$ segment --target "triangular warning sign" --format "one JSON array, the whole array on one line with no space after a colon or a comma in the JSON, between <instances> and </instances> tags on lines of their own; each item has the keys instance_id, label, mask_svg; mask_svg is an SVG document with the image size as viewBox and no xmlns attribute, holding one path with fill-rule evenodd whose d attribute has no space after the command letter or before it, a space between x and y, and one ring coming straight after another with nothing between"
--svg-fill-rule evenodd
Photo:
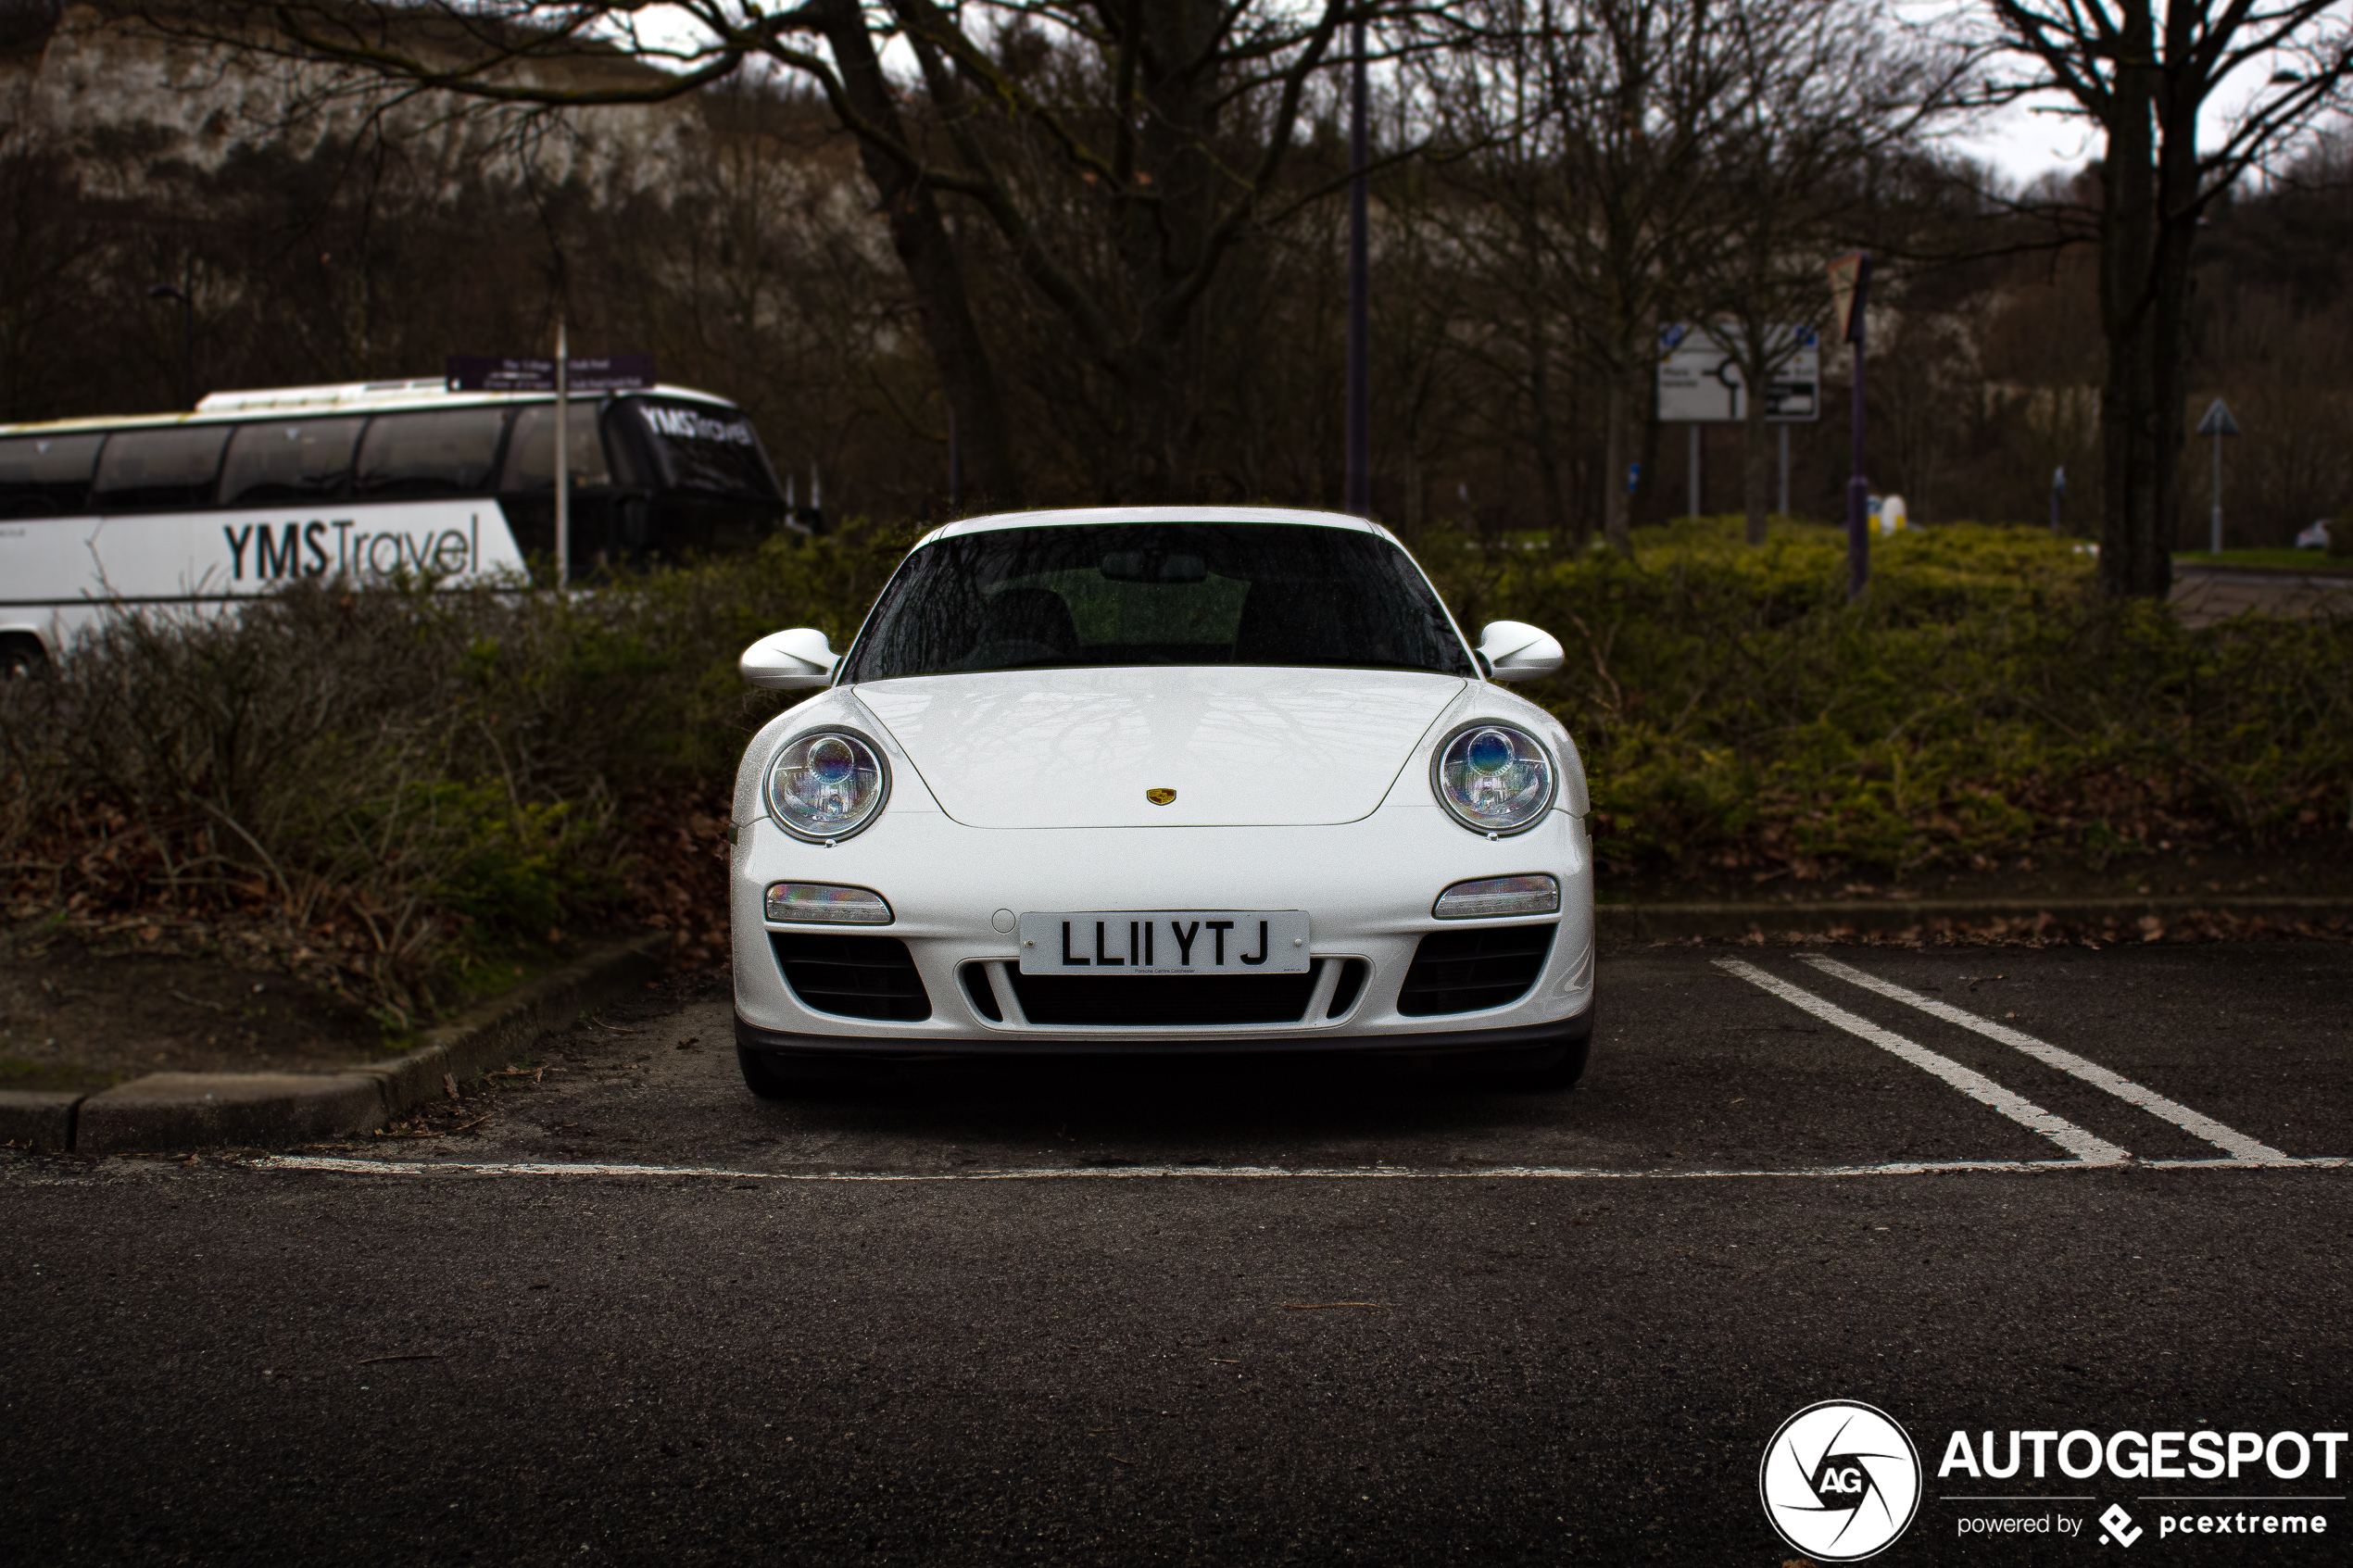
<instances>
[{"instance_id":1,"label":"triangular warning sign","mask_svg":"<svg viewBox=\"0 0 2353 1568\"><path fill-rule=\"evenodd\" d=\"M2204 436L2237 436L2241 434L2240 428L2223 400L2219 397L2214 400L2196 428L2196 433Z\"/></svg>"}]
</instances>

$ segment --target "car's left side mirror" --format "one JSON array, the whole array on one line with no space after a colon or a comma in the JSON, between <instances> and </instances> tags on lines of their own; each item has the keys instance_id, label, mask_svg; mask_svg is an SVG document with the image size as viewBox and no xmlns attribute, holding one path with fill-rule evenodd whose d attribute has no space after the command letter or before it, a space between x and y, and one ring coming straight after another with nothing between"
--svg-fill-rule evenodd
<instances>
[{"instance_id":1,"label":"car's left side mirror","mask_svg":"<svg viewBox=\"0 0 2353 1568\"><path fill-rule=\"evenodd\" d=\"M812 628L797 628L765 635L748 647L739 659L739 673L748 684L760 688L783 690L819 687L828 684L839 658L831 650L826 633Z\"/></svg>"},{"instance_id":2,"label":"car's left side mirror","mask_svg":"<svg viewBox=\"0 0 2353 1568\"><path fill-rule=\"evenodd\" d=\"M1514 681L1536 678L1558 671L1566 657L1561 644L1550 634L1529 623L1504 621L1489 623L1481 631L1478 652L1494 680Z\"/></svg>"}]
</instances>

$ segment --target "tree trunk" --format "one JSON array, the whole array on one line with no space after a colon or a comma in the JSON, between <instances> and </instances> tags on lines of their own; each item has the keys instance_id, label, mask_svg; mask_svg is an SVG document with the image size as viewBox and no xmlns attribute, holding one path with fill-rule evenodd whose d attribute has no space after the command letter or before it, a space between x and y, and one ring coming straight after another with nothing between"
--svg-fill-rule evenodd
<instances>
[{"instance_id":1,"label":"tree trunk","mask_svg":"<svg viewBox=\"0 0 2353 1568\"><path fill-rule=\"evenodd\" d=\"M1604 426L1604 534L1609 546L1623 555L1631 557L1630 530L1631 490L1627 482L1629 466L1633 460L1633 395L1629 373L1612 366L1606 379Z\"/></svg>"},{"instance_id":2,"label":"tree trunk","mask_svg":"<svg viewBox=\"0 0 2353 1568\"><path fill-rule=\"evenodd\" d=\"M1752 362L1743 369L1748 386L1743 422L1743 481L1746 543L1752 546L1763 546L1767 539L1770 474L1765 415L1768 404L1767 392L1770 369L1768 356L1751 355Z\"/></svg>"},{"instance_id":3,"label":"tree trunk","mask_svg":"<svg viewBox=\"0 0 2353 1568\"><path fill-rule=\"evenodd\" d=\"M964 493L984 505L1018 505L1022 488L1012 436L993 365L976 323L962 265L933 190L911 168L865 137L859 138L860 158L886 216L891 241L914 295L928 345L957 422ZM904 145L909 139L857 0L814 0L810 8L838 65L845 93L858 114Z\"/></svg>"},{"instance_id":4,"label":"tree trunk","mask_svg":"<svg viewBox=\"0 0 2353 1568\"><path fill-rule=\"evenodd\" d=\"M1183 343L1171 334L1146 332L1119 356L1117 372L1126 409L1129 449L1126 502L1139 505L1182 505L1195 500L1192 404L1188 393Z\"/></svg>"},{"instance_id":5,"label":"tree trunk","mask_svg":"<svg viewBox=\"0 0 2353 1568\"><path fill-rule=\"evenodd\" d=\"M1552 405L1551 354L1545 319L1541 306L1531 301L1527 326L1530 359L1529 409L1530 447L1538 469L1543 523L1556 552L1567 552L1570 546L1568 510L1561 476Z\"/></svg>"},{"instance_id":6,"label":"tree trunk","mask_svg":"<svg viewBox=\"0 0 2353 1568\"><path fill-rule=\"evenodd\" d=\"M2157 110L2161 140L2158 160L2152 359L2156 420L2156 508L2152 546L2136 576L2133 591L2140 596L2161 598L2169 595L2172 581L2172 551L2180 546L2182 500L2181 466L2186 440L2186 345L2192 257L2201 208L2197 120L2206 94L2177 77L2159 94ZM2193 53L2186 31L2195 19L2186 6L2168 16L2168 59L2182 60Z\"/></svg>"},{"instance_id":7,"label":"tree trunk","mask_svg":"<svg viewBox=\"0 0 2353 1568\"><path fill-rule=\"evenodd\" d=\"M2124 65L2117 69L2115 111L2108 125L2102 183L2100 307L2109 358L2102 395L2104 510L2098 578L2103 592L2117 598L2141 595L2153 575L2146 558L2158 541L2159 450L2155 344L2158 201L2153 130L2155 69L2148 65ZM2124 57L2146 62L2155 48L2146 6L2136 4L2130 15Z\"/></svg>"}]
</instances>

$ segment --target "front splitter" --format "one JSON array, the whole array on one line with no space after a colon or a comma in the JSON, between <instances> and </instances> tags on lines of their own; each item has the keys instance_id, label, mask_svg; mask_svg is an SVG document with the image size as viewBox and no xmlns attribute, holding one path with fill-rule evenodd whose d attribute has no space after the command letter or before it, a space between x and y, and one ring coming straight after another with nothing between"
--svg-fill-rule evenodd
<instances>
[{"instance_id":1,"label":"front splitter","mask_svg":"<svg viewBox=\"0 0 2353 1568\"><path fill-rule=\"evenodd\" d=\"M975 1057L1096 1056L1204 1056L1279 1053L1427 1055L1541 1049L1581 1044L1590 1039L1594 1010L1590 1001L1584 1010L1570 1017L1529 1025L1343 1035L1322 1031L1246 1035L1132 1037L1117 1035L1008 1034L1004 1036L955 1039L826 1035L770 1030L736 1016L736 1039L740 1048L775 1055L900 1061L967 1059Z\"/></svg>"}]
</instances>

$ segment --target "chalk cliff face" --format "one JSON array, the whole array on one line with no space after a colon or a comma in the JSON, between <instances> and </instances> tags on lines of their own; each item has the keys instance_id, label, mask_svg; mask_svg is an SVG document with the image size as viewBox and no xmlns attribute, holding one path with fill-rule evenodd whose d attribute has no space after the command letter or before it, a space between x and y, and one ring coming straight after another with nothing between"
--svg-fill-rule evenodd
<instances>
[{"instance_id":1,"label":"chalk cliff face","mask_svg":"<svg viewBox=\"0 0 2353 1568\"><path fill-rule=\"evenodd\" d=\"M134 199L169 173L213 172L240 150L271 145L298 157L380 125L410 168L449 186L526 173L549 185L578 178L612 197L663 188L681 162L708 146L710 133L696 99L599 107L559 116L472 105L433 94L406 97L337 69L276 60L220 46L165 39L91 5L65 6L44 31L40 0L0 0L0 138L70 158L89 194ZM583 66L602 75L654 78L650 69L619 59Z\"/></svg>"}]
</instances>

